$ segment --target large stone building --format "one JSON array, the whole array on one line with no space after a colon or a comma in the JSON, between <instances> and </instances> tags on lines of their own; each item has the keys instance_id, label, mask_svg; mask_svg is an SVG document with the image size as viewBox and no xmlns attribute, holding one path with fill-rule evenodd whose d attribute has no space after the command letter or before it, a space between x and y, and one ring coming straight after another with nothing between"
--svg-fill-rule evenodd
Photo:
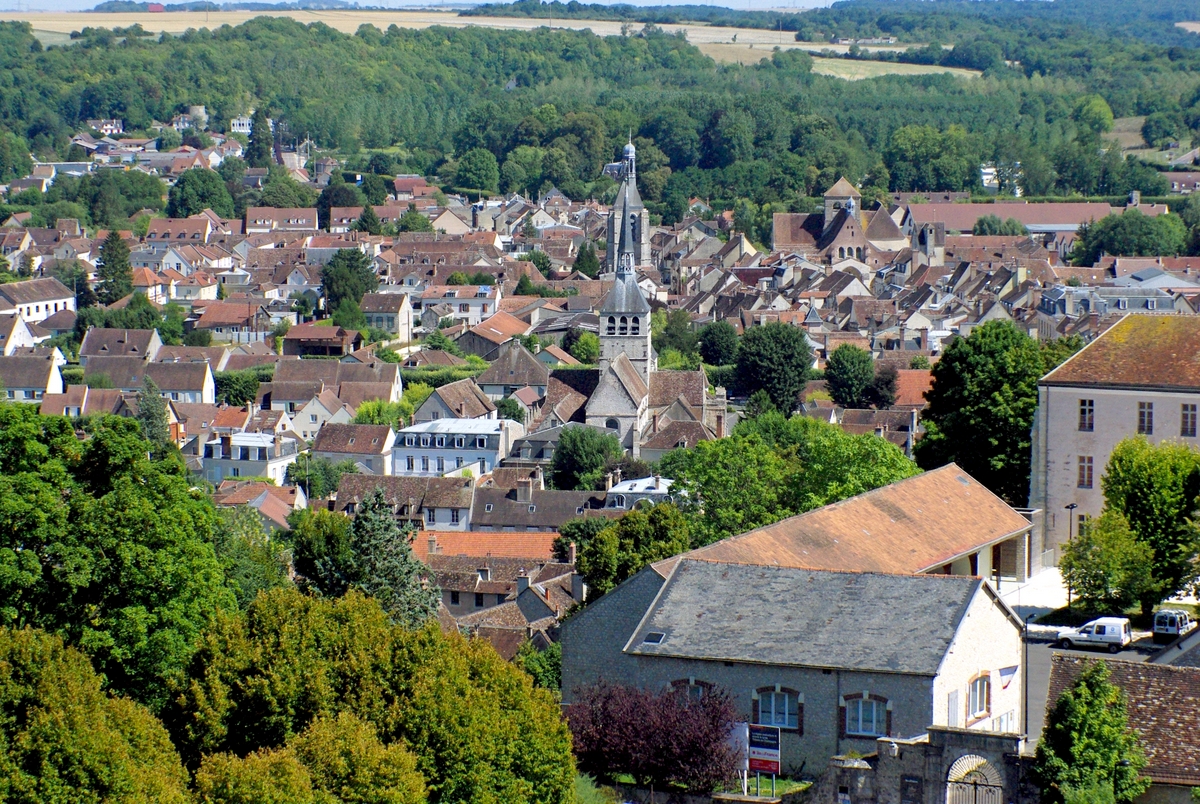
<instances>
[{"instance_id":1,"label":"large stone building","mask_svg":"<svg viewBox=\"0 0 1200 804\"><path fill-rule=\"evenodd\" d=\"M1034 426L1030 506L1044 510L1044 565L1055 565L1063 544L1079 532L1080 521L1100 514L1104 503L1100 482L1113 448L1123 439L1140 436L1154 443L1172 439L1196 447L1200 422L1200 318L1189 316L1128 315L1039 382L1039 403Z\"/></svg>"},{"instance_id":2,"label":"large stone building","mask_svg":"<svg viewBox=\"0 0 1200 804\"><path fill-rule=\"evenodd\" d=\"M784 771L817 773L833 755L874 752L878 738L917 739L934 727L1012 735L1022 733L1022 623L986 579L981 555L992 556L994 546L1027 533L1023 518L953 464L786 521L784 527L762 528L649 566L563 624L563 693L569 704L577 691L604 680L651 689L675 687L697 696L716 686L728 692L746 720L781 727Z\"/></svg>"},{"instance_id":3,"label":"large stone building","mask_svg":"<svg viewBox=\"0 0 1200 804\"><path fill-rule=\"evenodd\" d=\"M619 179L621 183L617 198L609 214L607 226L607 271L612 272L618 267L618 243L626 223L630 223L631 251L634 257L634 268L652 265L651 246L651 231L649 215L640 197L636 184L636 149L631 142L624 147L622 161L608 165L605 172Z\"/></svg>"}]
</instances>

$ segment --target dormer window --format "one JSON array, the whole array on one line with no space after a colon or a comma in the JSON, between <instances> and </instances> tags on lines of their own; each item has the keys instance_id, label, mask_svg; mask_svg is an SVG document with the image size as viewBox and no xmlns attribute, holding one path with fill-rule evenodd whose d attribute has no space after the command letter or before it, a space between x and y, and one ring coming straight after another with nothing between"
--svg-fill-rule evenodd
<instances>
[{"instance_id":1,"label":"dormer window","mask_svg":"<svg viewBox=\"0 0 1200 804\"><path fill-rule=\"evenodd\" d=\"M490 569L485 567L486 568L480 568L477 570L479 579L481 581L490 581Z\"/></svg>"}]
</instances>

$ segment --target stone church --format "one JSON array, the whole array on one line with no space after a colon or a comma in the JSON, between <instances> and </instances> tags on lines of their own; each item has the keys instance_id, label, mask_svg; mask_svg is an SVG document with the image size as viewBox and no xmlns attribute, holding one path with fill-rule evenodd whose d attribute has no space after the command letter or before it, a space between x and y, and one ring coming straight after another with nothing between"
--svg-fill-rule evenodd
<instances>
[{"instance_id":1,"label":"stone church","mask_svg":"<svg viewBox=\"0 0 1200 804\"><path fill-rule=\"evenodd\" d=\"M610 266L615 266L615 284L599 308L599 379L585 407L585 423L612 431L634 457L640 457L643 447L652 444L656 454L678 446L694 446L696 441L725 436L727 409L723 388L711 393L705 371L659 371L651 339L651 308L637 282L637 269L650 263L648 215L636 190L635 147L626 145L619 169L621 184L608 221ZM664 439L678 438L678 443L658 444Z\"/></svg>"}]
</instances>

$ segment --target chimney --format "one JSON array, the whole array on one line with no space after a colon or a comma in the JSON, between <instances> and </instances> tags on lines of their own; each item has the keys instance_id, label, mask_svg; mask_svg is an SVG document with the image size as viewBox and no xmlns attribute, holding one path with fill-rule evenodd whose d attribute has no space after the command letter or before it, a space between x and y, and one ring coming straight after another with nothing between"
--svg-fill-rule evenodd
<instances>
[{"instance_id":1,"label":"chimney","mask_svg":"<svg viewBox=\"0 0 1200 804\"><path fill-rule=\"evenodd\" d=\"M614 484L612 471L605 474L605 490L610 491Z\"/></svg>"},{"instance_id":2,"label":"chimney","mask_svg":"<svg viewBox=\"0 0 1200 804\"><path fill-rule=\"evenodd\" d=\"M517 578L516 592L518 596L530 587L530 583L528 575L522 569L522 571Z\"/></svg>"},{"instance_id":3,"label":"chimney","mask_svg":"<svg viewBox=\"0 0 1200 804\"><path fill-rule=\"evenodd\" d=\"M438 553L438 546L436 533L430 533L428 540L428 551L429 555L434 555Z\"/></svg>"},{"instance_id":4,"label":"chimney","mask_svg":"<svg viewBox=\"0 0 1200 804\"><path fill-rule=\"evenodd\" d=\"M533 479L519 479L517 482L516 493L517 491L517 501L521 503L530 503L532 499L532 493Z\"/></svg>"},{"instance_id":5,"label":"chimney","mask_svg":"<svg viewBox=\"0 0 1200 804\"><path fill-rule=\"evenodd\" d=\"M656 490L661 489L662 484L661 483L661 476L658 474L654 474L654 487Z\"/></svg>"},{"instance_id":6,"label":"chimney","mask_svg":"<svg viewBox=\"0 0 1200 804\"><path fill-rule=\"evenodd\" d=\"M545 489L544 482L544 477L542 468L539 464L534 470L533 482L537 489L540 491Z\"/></svg>"},{"instance_id":7,"label":"chimney","mask_svg":"<svg viewBox=\"0 0 1200 804\"><path fill-rule=\"evenodd\" d=\"M577 573L572 573L571 578L571 590L572 598L578 602L583 602L586 591L583 577Z\"/></svg>"},{"instance_id":8,"label":"chimney","mask_svg":"<svg viewBox=\"0 0 1200 804\"><path fill-rule=\"evenodd\" d=\"M572 541L568 543L567 552L567 563L573 565L576 563L577 555L577 547L576 542Z\"/></svg>"}]
</instances>

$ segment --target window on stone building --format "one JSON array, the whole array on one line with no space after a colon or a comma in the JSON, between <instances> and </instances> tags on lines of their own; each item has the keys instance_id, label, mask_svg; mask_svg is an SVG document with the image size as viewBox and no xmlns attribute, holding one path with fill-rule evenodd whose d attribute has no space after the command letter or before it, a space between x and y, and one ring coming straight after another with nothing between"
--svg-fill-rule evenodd
<instances>
[{"instance_id":1,"label":"window on stone building","mask_svg":"<svg viewBox=\"0 0 1200 804\"><path fill-rule=\"evenodd\" d=\"M708 682L697 680L693 678L678 680L671 682L671 687L677 692L686 695L689 700L700 700L711 690L713 685Z\"/></svg>"},{"instance_id":2,"label":"window on stone building","mask_svg":"<svg viewBox=\"0 0 1200 804\"><path fill-rule=\"evenodd\" d=\"M1081 489L1093 489L1093 476L1094 464L1092 456L1078 456L1078 463L1077 487Z\"/></svg>"},{"instance_id":3,"label":"window on stone building","mask_svg":"<svg viewBox=\"0 0 1200 804\"><path fill-rule=\"evenodd\" d=\"M890 713L887 700L879 696L864 692L843 697L843 736L855 736L872 737L885 736L890 733Z\"/></svg>"},{"instance_id":4,"label":"window on stone building","mask_svg":"<svg viewBox=\"0 0 1200 804\"><path fill-rule=\"evenodd\" d=\"M1079 431L1088 432L1094 431L1094 417L1095 407L1094 400L1090 399L1081 399L1079 402Z\"/></svg>"},{"instance_id":5,"label":"window on stone building","mask_svg":"<svg viewBox=\"0 0 1200 804\"><path fill-rule=\"evenodd\" d=\"M1197 428L1198 406L1195 404L1183 404L1181 407L1181 428L1180 433L1181 437L1193 438L1197 436Z\"/></svg>"},{"instance_id":6,"label":"window on stone building","mask_svg":"<svg viewBox=\"0 0 1200 804\"><path fill-rule=\"evenodd\" d=\"M619 330L618 334L622 335L626 335L628 332L628 321L627 317L623 316L620 319L620 323Z\"/></svg>"},{"instance_id":7,"label":"window on stone building","mask_svg":"<svg viewBox=\"0 0 1200 804\"><path fill-rule=\"evenodd\" d=\"M607 323L606 334L611 335L616 334L616 320L614 316L608 316Z\"/></svg>"},{"instance_id":8,"label":"window on stone building","mask_svg":"<svg viewBox=\"0 0 1200 804\"><path fill-rule=\"evenodd\" d=\"M1137 434L1152 435L1154 428L1154 423L1153 402L1138 402L1138 417Z\"/></svg>"},{"instance_id":9,"label":"window on stone building","mask_svg":"<svg viewBox=\"0 0 1200 804\"><path fill-rule=\"evenodd\" d=\"M970 718L975 719L986 717L990 713L991 697L990 673L985 673L970 681L968 695L968 714Z\"/></svg>"},{"instance_id":10,"label":"window on stone building","mask_svg":"<svg viewBox=\"0 0 1200 804\"><path fill-rule=\"evenodd\" d=\"M450 601L451 605L460 605L460 593L456 591L450 591Z\"/></svg>"},{"instance_id":11,"label":"window on stone building","mask_svg":"<svg viewBox=\"0 0 1200 804\"><path fill-rule=\"evenodd\" d=\"M783 688L778 686L757 690L757 699L754 703L753 721L760 725L776 726L782 729L801 730L803 705L799 693L794 690Z\"/></svg>"}]
</instances>

